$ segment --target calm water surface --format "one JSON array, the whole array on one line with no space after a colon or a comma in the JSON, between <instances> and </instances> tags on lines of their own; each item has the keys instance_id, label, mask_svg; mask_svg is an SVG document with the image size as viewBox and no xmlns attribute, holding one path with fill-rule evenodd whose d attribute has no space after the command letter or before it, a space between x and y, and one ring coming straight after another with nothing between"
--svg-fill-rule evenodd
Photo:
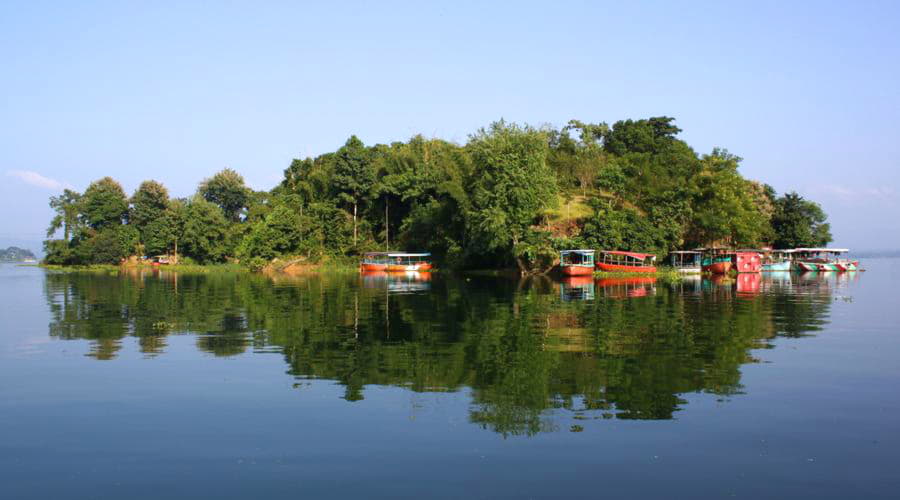
<instances>
[{"instance_id":1,"label":"calm water surface","mask_svg":"<svg viewBox=\"0 0 900 500\"><path fill-rule=\"evenodd\" d=\"M0 487L3 499L68 498L532 497L617 498L897 498L900 482L900 306L896 293L900 260L869 260L866 273L744 277L738 282L690 281L674 286L646 281L560 281L480 278L339 275L276 279L244 274L175 275L171 273L95 274L54 273L35 268L0 266Z\"/></svg>"}]
</instances>

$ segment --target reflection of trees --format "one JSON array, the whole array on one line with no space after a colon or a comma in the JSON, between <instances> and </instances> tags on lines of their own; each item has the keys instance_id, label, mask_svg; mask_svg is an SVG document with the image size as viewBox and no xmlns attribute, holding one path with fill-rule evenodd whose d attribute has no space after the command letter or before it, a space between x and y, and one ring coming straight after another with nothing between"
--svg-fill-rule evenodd
<instances>
[{"instance_id":1,"label":"reflection of trees","mask_svg":"<svg viewBox=\"0 0 900 500\"><path fill-rule=\"evenodd\" d=\"M712 284L687 293L656 284L656 294L631 298L597 292L593 302L563 301L547 280L524 282L483 278L433 278L427 293L390 294L388 286L365 286L357 274L272 279L252 274L215 274L179 276L166 272L142 275L47 274L46 292L53 316L49 334L66 339L92 340L91 357L113 359L124 337L135 336L142 353L159 356L166 348L166 335L193 332L198 349L221 357L244 353L249 349L282 352L291 376L335 380L344 385L347 401L363 399L367 385L398 385L417 391L451 391L470 387L472 396L471 422L504 434L531 434L555 428L552 412L570 413L575 418L669 419L684 404L683 393L704 392L726 395L740 393L740 366L753 360L750 353L776 335L795 336L818 330L826 320L830 300L829 287L791 284L764 287L768 293L749 296L731 293L728 283Z\"/></svg>"}]
</instances>

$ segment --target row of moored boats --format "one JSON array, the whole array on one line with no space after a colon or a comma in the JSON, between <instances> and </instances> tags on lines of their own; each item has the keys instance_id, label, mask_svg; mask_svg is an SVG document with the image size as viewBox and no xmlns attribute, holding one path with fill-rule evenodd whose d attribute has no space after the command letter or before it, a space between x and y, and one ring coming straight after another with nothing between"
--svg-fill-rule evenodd
<instances>
[{"instance_id":1,"label":"row of moored boats","mask_svg":"<svg viewBox=\"0 0 900 500\"><path fill-rule=\"evenodd\" d=\"M859 262L845 257L849 249L801 248L781 250L763 249L742 249L703 248L694 250L670 252L667 263L681 273L697 273L726 274L733 270L740 273L751 272L846 272L859 270ZM582 249L560 251L560 269L563 275L575 276L592 274L596 270L607 272L621 272L652 273L657 271L655 255L635 252Z\"/></svg>"},{"instance_id":2,"label":"row of moored boats","mask_svg":"<svg viewBox=\"0 0 900 500\"><path fill-rule=\"evenodd\" d=\"M846 249L812 248L801 248L786 250L702 248L694 250L671 252L668 257L668 264L682 273L695 273L726 274L733 270L740 272L786 272L790 271L809 272L843 272L859 270L859 262L843 257L850 251ZM606 272L652 273L657 272L656 255L638 252L582 249L560 251L560 269L563 275L574 276L590 275L596 270ZM432 269L430 253L372 252L364 254L360 267L363 272L426 272Z\"/></svg>"}]
</instances>

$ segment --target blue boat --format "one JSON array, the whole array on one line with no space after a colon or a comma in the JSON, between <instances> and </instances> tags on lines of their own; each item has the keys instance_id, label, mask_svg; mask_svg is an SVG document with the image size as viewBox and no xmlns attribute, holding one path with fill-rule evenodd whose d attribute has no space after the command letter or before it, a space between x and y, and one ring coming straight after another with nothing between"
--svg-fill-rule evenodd
<instances>
[{"instance_id":1,"label":"blue boat","mask_svg":"<svg viewBox=\"0 0 900 500\"><path fill-rule=\"evenodd\" d=\"M792 267L791 255L794 250L766 250L763 255L763 261L761 270L764 272L790 272Z\"/></svg>"}]
</instances>

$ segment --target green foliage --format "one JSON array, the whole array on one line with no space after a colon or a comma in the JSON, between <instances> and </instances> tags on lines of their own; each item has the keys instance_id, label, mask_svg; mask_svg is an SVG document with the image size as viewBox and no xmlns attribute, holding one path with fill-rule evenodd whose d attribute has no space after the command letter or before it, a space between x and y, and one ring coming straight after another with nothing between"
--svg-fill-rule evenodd
<instances>
[{"instance_id":1,"label":"green foliage","mask_svg":"<svg viewBox=\"0 0 900 500\"><path fill-rule=\"evenodd\" d=\"M776 236L775 245L778 248L813 247L823 247L832 241L832 237L825 213L817 203L805 199L794 191L786 194L775 201L775 210L772 219L772 226Z\"/></svg>"},{"instance_id":2,"label":"green foliage","mask_svg":"<svg viewBox=\"0 0 900 500\"><path fill-rule=\"evenodd\" d=\"M555 201L556 180L547 163L548 148L546 135L537 130L500 121L472 136L467 147L472 159L473 170L479 173L469 179L467 190L470 194L470 208L466 216L468 237L476 251L512 250L523 240L541 212Z\"/></svg>"},{"instance_id":3,"label":"green foliage","mask_svg":"<svg viewBox=\"0 0 900 500\"><path fill-rule=\"evenodd\" d=\"M219 206L198 196L191 199L184 207L183 228L179 240L184 252L201 263L222 262L227 254L228 221Z\"/></svg>"},{"instance_id":4,"label":"green foliage","mask_svg":"<svg viewBox=\"0 0 900 500\"><path fill-rule=\"evenodd\" d=\"M250 190L246 187L243 177L234 170L227 168L215 174L212 178L204 179L197 192L207 201L213 203L220 207L222 211L229 220L238 221L242 212L247 205L250 197Z\"/></svg>"},{"instance_id":5,"label":"green foliage","mask_svg":"<svg viewBox=\"0 0 900 500\"><path fill-rule=\"evenodd\" d=\"M48 228L48 239L62 230L63 239L46 242L46 261L69 265L115 261L125 256L171 254L200 263L222 262L234 257L250 267L288 255L337 260L353 258L365 250L430 251L442 267L517 267L524 272L547 270L561 245L666 253L671 249L718 244L753 246L774 243L778 246L819 245L832 240L822 208L792 193L779 198L771 187L743 178L739 172L740 159L720 148L700 157L680 138L672 117L616 121L614 125L571 120L562 129L536 129L500 121L472 135L464 145L417 135L404 142L367 146L355 135L336 151L290 162L279 185L267 192L250 191L239 174L227 168L201 183L197 196L189 200L169 199L166 188L156 181L144 181L131 198L130 208L120 185L108 177L94 182L82 195L69 189L49 200L55 215ZM105 230L124 226L137 231L137 242ZM98 241L111 244L109 249L100 249Z\"/></svg>"},{"instance_id":6,"label":"green foliage","mask_svg":"<svg viewBox=\"0 0 900 500\"><path fill-rule=\"evenodd\" d=\"M741 247L752 247L761 245L768 233L769 216L761 211L754 196L755 186L740 176L737 171L740 158L730 154L726 150L714 149L712 154L702 156L703 168L697 179L697 188L694 201L695 210L690 235L690 241L699 245L708 242L712 242Z\"/></svg>"},{"instance_id":7,"label":"green foliage","mask_svg":"<svg viewBox=\"0 0 900 500\"><path fill-rule=\"evenodd\" d=\"M592 248L613 250L617 249L662 254L667 246L664 229L654 224L647 218L638 213L635 209L627 208L618 209L601 201L594 201L595 214L586 221L582 235L583 245Z\"/></svg>"},{"instance_id":8,"label":"green foliage","mask_svg":"<svg viewBox=\"0 0 900 500\"><path fill-rule=\"evenodd\" d=\"M47 237L51 237L62 227L64 234L64 241L68 241L73 231L77 228L81 197L81 194L66 188L60 196L51 196L49 204L56 214L49 225L47 232Z\"/></svg>"},{"instance_id":9,"label":"green foliage","mask_svg":"<svg viewBox=\"0 0 900 500\"><path fill-rule=\"evenodd\" d=\"M169 197L167 189L161 184L152 180L143 182L131 198L131 208L129 214L129 223L139 230L141 242L144 246L144 250L147 255L155 255L165 253L172 244L174 236L172 228L172 221L168 220L169 210Z\"/></svg>"},{"instance_id":10,"label":"green foliage","mask_svg":"<svg viewBox=\"0 0 900 500\"><path fill-rule=\"evenodd\" d=\"M122 224L128 214L128 205L125 193L120 184L110 177L105 177L97 181L91 183L81 198L80 205L81 217L85 224L91 228L97 230L103 228Z\"/></svg>"},{"instance_id":11,"label":"green foliage","mask_svg":"<svg viewBox=\"0 0 900 500\"><path fill-rule=\"evenodd\" d=\"M139 241L139 234L134 227L125 225L103 227L99 230L88 230L89 235L77 247L75 254L80 263L91 264L118 264L124 259L134 254Z\"/></svg>"}]
</instances>

